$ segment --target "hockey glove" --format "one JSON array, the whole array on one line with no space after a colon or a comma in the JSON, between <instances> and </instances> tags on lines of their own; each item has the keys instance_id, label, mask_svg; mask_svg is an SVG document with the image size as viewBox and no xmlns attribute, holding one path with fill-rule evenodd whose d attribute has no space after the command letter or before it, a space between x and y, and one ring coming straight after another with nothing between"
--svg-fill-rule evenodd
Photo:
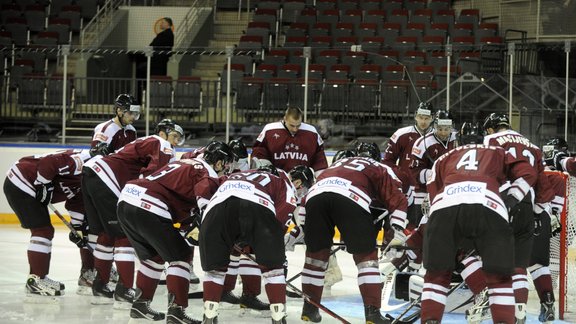
<instances>
[{"instance_id":1,"label":"hockey glove","mask_svg":"<svg viewBox=\"0 0 576 324\"><path fill-rule=\"evenodd\" d=\"M54 189L54 185L52 183L48 183L46 184L40 185L36 187L36 200L46 206L51 202Z\"/></svg>"},{"instance_id":2,"label":"hockey glove","mask_svg":"<svg viewBox=\"0 0 576 324\"><path fill-rule=\"evenodd\" d=\"M564 171L561 164L562 160L568 157L568 155L566 152L560 151L556 151L553 156L554 166L558 171Z\"/></svg>"},{"instance_id":3,"label":"hockey glove","mask_svg":"<svg viewBox=\"0 0 576 324\"><path fill-rule=\"evenodd\" d=\"M392 225L392 227L394 231L394 237L391 241L389 245L390 248L386 254L386 257L390 259L398 258L402 256L403 252L399 250L394 249L394 246L403 246L405 243L407 239L406 235L404 233L402 228L396 225Z\"/></svg>"},{"instance_id":4,"label":"hockey glove","mask_svg":"<svg viewBox=\"0 0 576 324\"><path fill-rule=\"evenodd\" d=\"M560 220L557 209L553 209L551 214L550 217L551 236L556 236L560 234L562 230L562 226Z\"/></svg>"},{"instance_id":5,"label":"hockey glove","mask_svg":"<svg viewBox=\"0 0 576 324\"><path fill-rule=\"evenodd\" d=\"M403 253L399 258L395 258L390 262L384 262L380 264L380 271L383 276L386 276L394 271L402 272L403 270L407 268L410 262L410 260L407 254Z\"/></svg>"},{"instance_id":6,"label":"hockey glove","mask_svg":"<svg viewBox=\"0 0 576 324\"><path fill-rule=\"evenodd\" d=\"M291 252L295 250L295 245L303 240L304 236L304 232L300 226L296 225L290 232L285 234L284 239L285 247L285 251L291 251Z\"/></svg>"},{"instance_id":7,"label":"hockey glove","mask_svg":"<svg viewBox=\"0 0 576 324\"><path fill-rule=\"evenodd\" d=\"M87 246L88 242L87 238L82 236L81 232L77 231L70 231L69 236L69 240L80 248Z\"/></svg>"},{"instance_id":8,"label":"hockey glove","mask_svg":"<svg viewBox=\"0 0 576 324\"><path fill-rule=\"evenodd\" d=\"M93 157L97 155L100 155L105 156L111 153L109 145L105 142L100 142L90 149L90 156Z\"/></svg>"}]
</instances>

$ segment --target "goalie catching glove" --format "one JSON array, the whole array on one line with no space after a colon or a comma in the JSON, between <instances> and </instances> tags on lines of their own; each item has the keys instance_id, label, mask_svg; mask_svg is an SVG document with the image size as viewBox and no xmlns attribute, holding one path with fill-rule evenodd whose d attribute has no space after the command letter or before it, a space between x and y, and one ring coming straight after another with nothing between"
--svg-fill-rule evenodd
<instances>
[{"instance_id":1,"label":"goalie catching glove","mask_svg":"<svg viewBox=\"0 0 576 324\"><path fill-rule=\"evenodd\" d=\"M406 243L407 237L404 233L404 231L400 226L396 225L392 225L392 227L394 231L394 236L392 240L390 242L388 246L389 248L387 252L386 253L386 257L389 259L400 258L404 252L394 249L394 246L402 246Z\"/></svg>"}]
</instances>

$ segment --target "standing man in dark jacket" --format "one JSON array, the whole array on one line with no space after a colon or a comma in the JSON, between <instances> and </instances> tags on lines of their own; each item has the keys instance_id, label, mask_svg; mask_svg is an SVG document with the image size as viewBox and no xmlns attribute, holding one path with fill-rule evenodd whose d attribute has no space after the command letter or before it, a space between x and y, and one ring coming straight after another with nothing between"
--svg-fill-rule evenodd
<instances>
[{"instance_id":1,"label":"standing man in dark jacket","mask_svg":"<svg viewBox=\"0 0 576 324\"><path fill-rule=\"evenodd\" d=\"M174 44L174 35L172 29L173 23L171 18L165 17L160 21L160 28L162 31L156 35L153 41L148 45L153 47L154 54L151 59L151 75L167 75L167 64L171 54L165 52L171 51Z\"/></svg>"}]
</instances>

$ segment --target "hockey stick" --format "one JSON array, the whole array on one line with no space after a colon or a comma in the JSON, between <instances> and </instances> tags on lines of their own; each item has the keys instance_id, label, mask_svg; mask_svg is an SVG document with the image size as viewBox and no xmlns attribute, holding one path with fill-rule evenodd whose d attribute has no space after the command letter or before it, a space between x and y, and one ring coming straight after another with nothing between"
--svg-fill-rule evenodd
<instances>
[{"instance_id":1,"label":"hockey stick","mask_svg":"<svg viewBox=\"0 0 576 324\"><path fill-rule=\"evenodd\" d=\"M320 303L313 301L310 296L306 294L302 291L290 283L286 281L286 285L295 292L299 294L303 297L305 301L322 310L339 321L344 324L352 324L349 322ZM244 253L240 247L234 244L234 249L238 252L244 255L249 259L255 263L257 263L255 257L246 253Z\"/></svg>"},{"instance_id":2,"label":"hockey stick","mask_svg":"<svg viewBox=\"0 0 576 324\"><path fill-rule=\"evenodd\" d=\"M383 283L382 296L382 303L381 310L387 312L396 311L394 310L399 309L409 304L409 302L405 302L400 304L394 305L388 305L390 299L397 272L398 271L393 271L386 276Z\"/></svg>"},{"instance_id":3,"label":"hockey stick","mask_svg":"<svg viewBox=\"0 0 576 324\"><path fill-rule=\"evenodd\" d=\"M54 207L52 203L48 203L48 208L57 215L57 216L71 232L73 236L77 239L84 241L84 245L83 246L89 248L87 249L91 249L89 245L82 235L72 226L70 222L66 220L60 212Z\"/></svg>"}]
</instances>

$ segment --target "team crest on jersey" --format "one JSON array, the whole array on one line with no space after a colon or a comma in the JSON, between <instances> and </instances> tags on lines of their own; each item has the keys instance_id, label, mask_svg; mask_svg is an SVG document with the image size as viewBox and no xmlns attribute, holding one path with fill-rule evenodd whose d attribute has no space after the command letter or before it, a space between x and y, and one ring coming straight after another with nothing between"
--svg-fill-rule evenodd
<instances>
[{"instance_id":1,"label":"team crest on jersey","mask_svg":"<svg viewBox=\"0 0 576 324\"><path fill-rule=\"evenodd\" d=\"M276 133L275 134L274 132L273 137L276 139L280 138L280 135Z\"/></svg>"},{"instance_id":2,"label":"team crest on jersey","mask_svg":"<svg viewBox=\"0 0 576 324\"><path fill-rule=\"evenodd\" d=\"M141 207L148 210L152 207L151 204L143 202L141 203Z\"/></svg>"}]
</instances>

